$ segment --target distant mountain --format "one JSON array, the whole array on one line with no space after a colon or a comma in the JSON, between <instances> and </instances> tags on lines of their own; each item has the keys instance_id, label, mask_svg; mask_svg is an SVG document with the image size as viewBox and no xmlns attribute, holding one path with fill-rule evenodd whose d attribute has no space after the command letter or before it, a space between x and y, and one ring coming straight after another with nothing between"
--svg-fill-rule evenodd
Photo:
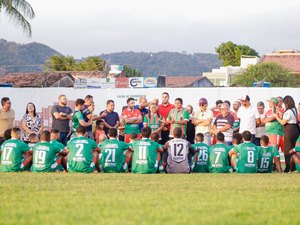
<instances>
[{"instance_id":1,"label":"distant mountain","mask_svg":"<svg viewBox=\"0 0 300 225\"><path fill-rule=\"evenodd\" d=\"M99 56L107 61L108 59L110 64L123 64L136 69L141 70L144 76L171 75L184 75L188 76L195 75L200 75L204 72L210 72L213 68L217 68L221 66L221 62L216 54L209 54L201 53L189 54L173 52L146 53L144 52L136 53L138 52L117 52L119 53L103 54Z\"/></svg>"},{"instance_id":2,"label":"distant mountain","mask_svg":"<svg viewBox=\"0 0 300 225\"><path fill-rule=\"evenodd\" d=\"M55 54L61 55L60 53L51 48L46 45L34 42L27 44L20 44L13 42L9 42L3 39L0 39L0 68L1 70L5 69L8 72L39 72L43 70L43 66L37 66L39 65L43 65L48 58Z\"/></svg>"}]
</instances>

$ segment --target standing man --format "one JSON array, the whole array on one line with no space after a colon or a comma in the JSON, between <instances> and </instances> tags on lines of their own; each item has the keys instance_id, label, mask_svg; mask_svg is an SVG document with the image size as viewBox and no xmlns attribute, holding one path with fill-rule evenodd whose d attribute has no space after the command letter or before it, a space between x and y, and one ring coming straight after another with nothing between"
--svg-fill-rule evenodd
<instances>
[{"instance_id":1,"label":"standing man","mask_svg":"<svg viewBox=\"0 0 300 225\"><path fill-rule=\"evenodd\" d=\"M128 143L130 142L129 138L130 134L134 133L135 134L140 134L139 124L143 121L142 116L139 110L134 108L135 103L134 99L130 97L130 98L127 99L127 108L124 109L122 113L122 117L124 121L125 125L124 131L125 137L125 142Z\"/></svg>"},{"instance_id":2,"label":"standing man","mask_svg":"<svg viewBox=\"0 0 300 225\"><path fill-rule=\"evenodd\" d=\"M244 95L238 100L240 100L242 105L238 112L237 116L240 118L240 127L239 132L242 133L245 131L249 131L250 132L252 137L251 141L253 142L255 139L256 127L260 125L260 118L257 111L256 107L252 107L252 106L250 103L250 98L248 95Z\"/></svg>"},{"instance_id":3,"label":"standing man","mask_svg":"<svg viewBox=\"0 0 300 225\"><path fill-rule=\"evenodd\" d=\"M143 119L147 113L148 115L148 110L147 108L149 104L147 101L146 97L142 96L144 97L140 97L139 101L139 105L135 105L135 107L134 108L140 111L140 112L142 116ZM139 126L140 132L143 127L143 123L142 121L139 125Z\"/></svg>"},{"instance_id":4,"label":"standing man","mask_svg":"<svg viewBox=\"0 0 300 225\"><path fill-rule=\"evenodd\" d=\"M119 117L118 113L114 111L115 107L115 102L112 100L108 100L106 103L106 110L100 112L100 116L101 118L104 122L104 130L107 135L109 129L113 128L118 129L118 128L120 125Z\"/></svg>"},{"instance_id":5,"label":"standing man","mask_svg":"<svg viewBox=\"0 0 300 225\"><path fill-rule=\"evenodd\" d=\"M165 93L162 93L162 105L161 103L158 107L158 114L163 117L163 120L166 121L170 111L176 107L173 104L169 103L169 95L167 92L163 92ZM169 139L170 125L166 125L161 132L161 139L160 144L165 144Z\"/></svg>"},{"instance_id":6,"label":"standing man","mask_svg":"<svg viewBox=\"0 0 300 225\"><path fill-rule=\"evenodd\" d=\"M8 97L4 97L1 99L1 103L2 107L0 109L0 146L4 141L4 132L8 129L12 129L13 127L13 122L15 118L15 113L13 109L11 109L11 102L9 98Z\"/></svg>"},{"instance_id":7,"label":"standing man","mask_svg":"<svg viewBox=\"0 0 300 225\"><path fill-rule=\"evenodd\" d=\"M188 111L184 108L183 107L183 100L180 98L176 98L175 101L175 108L171 110L169 114L167 119L167 123L171 124L170 131L170 137L173 137L173 132L176 127L178 127L182 130L182 134L186 136L187 123L189 120L189 115Z\"/></svg>"},{"instance_id":8,"label":"standing man","mask_svg":"<svg viewBox=\"0 0 300 225\"><path fill-rule=\"evenodd\" d=\"M77 128L80 126L86 127L91 126L93 122L92 121L86 122L85 121L83 117L82 111L83 111L85 106L84 105L85 101L82 99L77 99L75 103L75 107L72 119L72 124L73 132L76 132ZM74 135L73 136L74 138Z\"/></svg>"},{"instance_id":9,"label":"standing man","mask_svg":"<svg viewBox=\"0 0 300 225\"><path fill-rule=\"evenodd\" d=\"M52 129L55 129L59 131L59 139L58 141L62 143L64 145L66 145L68 140L68 135L70 131L70 128L69 123L72 118L72 110L71 108L67 106L67 97L63 94L58 97L58 105L54 105L51 110L52 120Z\"/></svg>"},{"instance_id":10,"label":"standing man","mask_svg":"<svg viewBox=\"0 0 300 225\"><path fill-rule=\"evenodd\" d=\"M235 133L239 131L240 124L240 120L237 116L238 111L241 106L241 103L239 101L235 101L234 103L233 101L233 108L232 115L233 115L235 119L233 127L233 132Z\"/></svg>"},{"instance_id":11,"label":"standing man","mask_svg":"<svg viewBox=\"0 0 300 225\"><path fill-rule=\"evenodd\" d=\"M263 102L261 101L257 103L257 108L260 119L261 122L259 126L256 127L256 131L254 144L258 146L260 146L260 140L263 135L265 135L265 124L263 120L265 117L265 106Z\"/></svg>"},{"instance_id":12,"label":"standing man","mask_svg":"<svg viewBox=\"0 0 300 225\"><path fill-rule=\"evenodd\" d=\"M201 98L199 101L199 107L200 107L199 111L197 111L193 119L192 118L192 123L196 126L195 131L196 134L200 133L203 134L204 138L203 143L204 143L209 146L211 145L211 137L210 133L211 127L211 123L214 116L212 111L209 109L208 108L208 102L206 98Z\"/></svg>"},{"instance_id":13,"label":"standing man","mask_svg":"<svg viewBox=\"0 0 300 225\"><path fill-rule=\"evenodd\" d=\"M224 134L225 138L225 145L230 146L232 145L233 130L232 128L234 121L234 117L230 114L229 109L229 105L226 103L222 103L220 109L221 112L217 117L214 123L212 132L215 136L216 135L221 132L222 133Z\"/></svg>"},{"instance_id":14,"label":"standing man","mask_svg":"<svg viewBox=\"0 0 300 225\"><path fill-rule=\"evenodd\" d=\"M89 109L90 106L94 104L93 100L93 96L89 95L88 94L85 98L84 106L82 110L83 118L86 123L90 122L88 121L93 121L98 119L98 117L93 117L93 115L91 111ZM92 122L91 125L87 126L86 127L87 133L89 138L94 140L94 136L92 130Z\"/></svg>"}]
</instances>

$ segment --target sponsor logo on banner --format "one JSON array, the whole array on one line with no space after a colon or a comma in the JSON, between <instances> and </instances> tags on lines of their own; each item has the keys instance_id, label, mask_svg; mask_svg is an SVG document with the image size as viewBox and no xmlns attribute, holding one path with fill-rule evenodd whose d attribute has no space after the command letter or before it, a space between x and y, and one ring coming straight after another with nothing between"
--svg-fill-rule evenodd
<instances>
[{"instance_id":1,"label":"sponsor logo on banner","mask_svg":"<svg viewBox=\"0 0 300 225\"><path fill-rule=\"evenodd\" d=\"M118 88L128 88L129 86L129 79L127 78L122 77L124 78L115 78L115 87Z\"/></svg>"},{"instance_id":2,"label":"sponsor logo on banner","mask_svg":"<svg viewBox=\"0 0 300 225\"><path fill-rule=\"evenodd\" d=\"M105 88L115 88L115 78L100 78L101 80L101 88L107 89Z\"/></svg>"},{"instance_id":3,"label":"sponsor logo on banner","mask_svg":"<svg viewBox=\"0 0 300 225\"><path fill-rule=\"evenodd\" d=\"M96 78L92 79L87 79L87 88L101 88L101 79L99 78Z\"/></svg>"},{"instance_id":4,"label":"sponsor logo on banner","mask_svg":"<svg viewBox=\"0 0 300 225\"><path fill-rule=\"evenodd\" d=\"M151 77L146 77L148 78L144 78L144 87L149 88L157 87L157 78Z\"/></svg>"},{"instance_id":5,"label":"sponsor logo on banner","mask_svg":"<svg viewBox=\"0 0 300 225\"><path fill-rule=\"evenodd\" d=\"M87 79L83 78L77 78L79 79L75 79L74 84L74 88L87 88Z\"/></svg>"},{"instance_id":6,"label":"sponsor logo on banner","mask_svg":"<svg viewBox=\"0 0 300 225\"><path fill-rule=\"evenodd\" d=\"M134 78L129 78L129 84L131 88L143 88L144 84L143 86L143 77L132 77Z\"/></svg>"}]
</instances>

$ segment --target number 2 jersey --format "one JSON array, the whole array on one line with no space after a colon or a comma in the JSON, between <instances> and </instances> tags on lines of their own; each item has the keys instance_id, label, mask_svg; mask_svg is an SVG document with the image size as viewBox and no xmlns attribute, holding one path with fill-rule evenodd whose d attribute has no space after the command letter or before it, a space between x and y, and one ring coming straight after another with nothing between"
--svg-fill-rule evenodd
<instances>
[{"instance_id":1,"label":"number 2 jersey","mask_svg":"<svg viewBox=\"0 0 300 225\"><path fill-rule=\"evenodd\" d=\"M183 139L179 138L174 138L166 143L165 146L168 150L167 166L166 169L167 173L189 173L191 172L191 168L190 164L192 156L193 156L195 151L194 150L189 142Z\"/></svg>"},{"instance_id":2,"label":"number 2 jersey","mask_svg":"<svg viewBox=\"0 0 300 225\"><path fill-rule=\"evenodd\" d=\"M103 142L99 145L102 153L101 162L101 167L102 171L106 173L109 172L125 172L125 170L123 167L125 163L126 157L124 153L129 147L129 145L124 142L119 141L111 138L112 139L107 140Z\"/></svg>"},{"instance_id":3,"label":"number 2 jersey","mask_svg":"<svg viewBox=\"0 0 300 225\"><path fill-rule=\"evenodd\" d=\"M92 140L82 136L80 136L70 140L67 144L67 149L69 150L68 163L69 171L72 172L87 172L85 173L93 172L94 168L91 164L93 160L94 157L93 152L94 149L98 148L98 146L96 142Z\"/></svg>"}]
</instances>

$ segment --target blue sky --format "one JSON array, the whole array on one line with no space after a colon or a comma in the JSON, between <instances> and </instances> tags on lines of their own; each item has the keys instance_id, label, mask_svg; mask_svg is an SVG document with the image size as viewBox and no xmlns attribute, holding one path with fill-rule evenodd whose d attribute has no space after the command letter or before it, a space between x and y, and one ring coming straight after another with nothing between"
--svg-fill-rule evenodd
<instances>
[{"instance_id":1,"label":"blue sky","mask_svg":"<svg viewBox=\"0 0 300 225\"><path fill-rule=\"evenodd\" d=\"M257 0L247 1L229 0L225 1L217 0L204 1L194 0L179 1L175 0L154 0L150 1L138 0L112 0L108 1L96 0L83 1L75 0L28 0L35 11L37 17L31 21L33 32L32 38L25 37L20 28L14 26L4 15L0 15L0 38L21 43L38 42L46 44L65 55L71 55L78 58L87 56L120 51L141 51L152 52L165 51L214 53L214 48L223 42L230 40L238 44L248 45L256 50L261 54L269 53L279 49L300 49L300 27L297 23L300 19L300 1L294 0L281 1L277 0Z\"/></svg>"}]
</instances>

